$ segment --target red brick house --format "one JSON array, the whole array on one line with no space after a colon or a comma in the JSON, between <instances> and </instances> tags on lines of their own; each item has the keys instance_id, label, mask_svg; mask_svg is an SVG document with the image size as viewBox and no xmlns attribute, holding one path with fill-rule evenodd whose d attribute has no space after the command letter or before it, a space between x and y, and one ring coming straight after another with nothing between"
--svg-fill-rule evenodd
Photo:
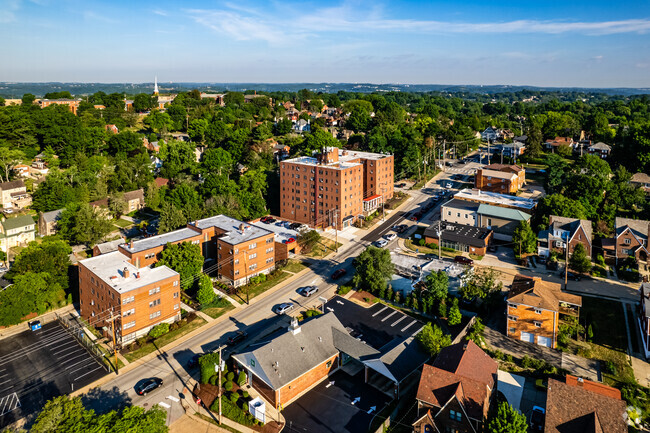
<instances>
[{"instance_id":1,"label":"red brick house","mask_svg":"<svg viewBox=\"0 0 650 433\"><path fill-rule=\"evenodd\" d=\"M612 433L624 433L628 432L627 421L626 404L621 398L620 390L598 383L567 375L564 382L553 379L548 379L548 390L546 404L545 433L568 433L577 432Z\"/></svg>"},{"instance_id":2,"label":"red brick house","mask_svg":"<svg viewBox=\"0 0 650 433\"><path fill-rule=\"evenodd\" d=\"M644 220L636 220L617 217L615 221L615 233L614 237L603 241L603 248L606 254L605 258L616 263L629 257L633 257L639 264L639 270L645 270L647 267L648 255L648 239L650 231L650 221Z\"/></svg>"},{"instance_id":3,"label":"red brick house","mask_svg":"<svg viewBox=\"0 0 650 433\"><path fill-rule=\"evenodd\" d=\"M568 218L551 215L549 218L549 229L540 232L538 236L538 255L548 257L551 252L561 253L565 254L565 244L568 238L569 248L569 255L571 255L577 244L582 243L588 256L591 257L592 251L592 241L593 235L591 222L588 220L583 220L572 218Z\"/></svg>"},{"instance_id":4,"label":"red brick house","mask_svg":"<svg viewBox=\"0 0 650 433\"><path fill-rule=\"evenodd\" d=\"M417 420L413 423L414 433L434 432L445 432L474 433L482 431L484 422L487 416L497 381L497 363L472 341L458 343L443 349L436 359L433 365L424 364L416 398L418 410Z\"/></svg>"}]
</instances>

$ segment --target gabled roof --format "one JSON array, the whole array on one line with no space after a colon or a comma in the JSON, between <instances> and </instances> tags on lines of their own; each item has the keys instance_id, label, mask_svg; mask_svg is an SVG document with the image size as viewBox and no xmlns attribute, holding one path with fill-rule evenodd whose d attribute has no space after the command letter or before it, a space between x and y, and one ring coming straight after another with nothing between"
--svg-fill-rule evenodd
<instances>
[{"instance_id":1,"label":"gabled roof","mask_svg":"<svg viewBox=\"0 0 650 433\"><path fill-rule=\"evenodd\" d=\"M494 389L494 384L497 379L497 374L498 364L477 345L472 340L457 343L443 349L435 359L434 366L458 375L464 377L479 381Z\"/></svg>"},{"instance_id":2,"label":"gabled roof","mask_svg":"<svg viewBox=\"0 0 650 433\"><path fill-rule=\"evenodd\" d=\"M521 166L513 164L502 164L494 163L484 167L484 169L491 170L516 173L520 172L524 170Z\"/></svg>"},{"instance_id":3,"label":"gabled roof","mask_svg":"<svg viewBox=\"0 0 650 433\"><path fill-rule=\"evenodd\" d=\"M5 233L9 230L17 229L26 227L30 225L36 225L32 217L28 215L21 215L13 218L9 218L2 222L2 225L4 229Z\"/></svg>"},{"instance_id":4,"label":"gabled roof","mask_svg":"<svg viewBox=\"0 0 650 433\"><path fill-rule=\"evenodd\" d=\"M60 216L63 211L63 209L60 209L56 210L42 213L42 216L45 222L50 222L57 221L60 217Z\"/></svg>"},{"instance_id":5,"label":"gabled roof","mask_svg":"<svg viewBox=\"0 0 650 433\"><path fill-rule=\"evenodd\" d=\"M469 416L475 419L481 420L487 412L488 408L483 405L490 394L487 384L481 382L470 378L463 377L431 365L425 364L423 367L417 393L416 399L436 407L441 408L445 405L453 398L458 397L459 401Z\"/></svg>"},{"instance_id":6,"label":"gabled roof","mask_svg":"<svg viewBox=\"0 0 650 433\"><path fill-rule=\"evenodd\" d=\"M589 146L588 150L604 150L611 151L611 146L608 145L602 142L599 142Z\"/></svg>"},{"instance_id":7,"label":"gabled roof","mask_svg":"<svg viewBox=\"0 0 650 433\"><path fill-rule=\"evenodd\" d=\"M650 183L650 177L648 174L644 173L635 173L631 178L631 182L640 183Z\"/></svg>"},{"instance_id":8,"label":"gabled roof","mask_svg":"<svg viewBox=\"0 0 650 433\"><path fill-rule=\"evenodd\" d=\"M569 218L552 215L549 218L549 225L550 223L549 231L555 229L567 231L570 233L570 240L574 236L579 227L582 227L590 243L592 239L592 223L588 220L584 220L573 218Z\"/></svg>"},{"instance_id":9,"label":"gabled roof","mask_svg":"<svg viewBox=\"0 0 650 433\"><path fill-rule=\"evenodd\" d=\"M144 203L144 191L143 189L139 189L137 190L131 191L124 193L124 200L128 202L129 201L137 199Z\"/></svg>"},{"instance_id":10,"label":"gabled roof","mask_svg":"<svg viewBox=\"0 0 650 433\"><path fill-rule=\"evenodd\" d=\"M528 221L531 217L531 215L516 209L507 208L489 205L481 203L477 211L478 214L511 220L516 221Z\"/></svg>"},{"instance_id":11,"label":"gabled roof","mask_svg":"<svg viewBox=\"0 0 650 433\"><path fill-rule=\"evenodd\" d=\"M650 221L644 220L638 220L626 218L616 217L615 221L616 235L617 237L624 232L626 228L629 228L636 237L642 240L647 239L650 225Z\"/></svg>"},{"instance_id":12,"label":"gabled roof","mask_svg":"<svg viewBox=\"0 0 650 433\"><path fill-rule=\"evenodd\" d=\"M624 401L612 396L612 391L598 392L606 388L613 389L587 380L579 383L575 377L565 383L549 378L546 406L545 433L624 433L628 431L626 420L626 405Z\"/></svg>"},{"instance_id":13,"label":"gabled roof","mask_svg":"<svg viewBox=\"0 0 650 433\"><path fill-rule=\"evenodd\" d=\"M340 352L335 343L342 343L341 333L348 333L333 313L328 313L323 315L315 317L300 324L298 332L287 331L247 352L232 355L238 362L249 369L262 380L274 389L279 389ZM365 343L355 339L343 341L344 349L360 353L366 352L363 347ZM334 337L336 331L340 332Z\"/></svg>"},{"instance_id":14,"label":"gabled roof","mask_svg":"<svg viewBox=\"0 0 650 433\"><path fill-rule=\"evenodd\" d=\"M554 311L559 311L560 302L564 302L575 305L581 306L582 302L580 296L570 294L562 291L560 284L544 281L538 277L529 277L521 275L516 275L513 281L507 300L510 303L517 304Z\"/></svg>"},{"instance_id":15,"label":"gabled roof","mask_svg":"<svg viewBox=\"0 0 650 433\"><path fill-rule=\"evenodd\" d=\"M13 181L12 181L0 183L0 190L8 190L20 188L25 188L25 183L21 180L15 180Z\"/></svg>"}]
</instances>

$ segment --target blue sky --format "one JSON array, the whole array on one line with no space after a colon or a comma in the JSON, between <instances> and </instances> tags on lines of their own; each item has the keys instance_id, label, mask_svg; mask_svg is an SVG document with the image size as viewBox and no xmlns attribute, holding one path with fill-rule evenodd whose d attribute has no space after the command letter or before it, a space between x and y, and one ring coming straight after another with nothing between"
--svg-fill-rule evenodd
<instances>
[{"instance_id":1,"label":"blue sky","mask_svg":"<svg viewBox=\"0 0 650 433\"><path fill-rule=\"evenodd\" d=\"M414 1L281 1L230 0L192 1L0 0L0 35L3 41L0 58L0 81L150 82L156 74L160 82L343 82L528 85L598 87L650 87L650 1L533 1Z\"/></svg>"}]
</instances>

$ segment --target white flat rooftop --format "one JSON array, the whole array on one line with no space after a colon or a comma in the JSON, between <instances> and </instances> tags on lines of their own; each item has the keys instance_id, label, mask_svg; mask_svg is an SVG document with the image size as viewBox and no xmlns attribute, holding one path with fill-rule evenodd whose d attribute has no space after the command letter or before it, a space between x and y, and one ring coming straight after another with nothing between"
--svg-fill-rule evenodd
<instances>
[{"instance_id":1,"label":"white flat rooftop","mask_svg":"<svg viewBox=\"0 0 650 433\"><path fill-rule=\"evenodd\" d=\"M298 232L295 230L290 229L283 226L278 226L274 223L270 224L266 224L258 221L250 224L258 228L260 228L266 231L270 231L274 233L274 240L281 243L289 238L293 238L297 240Z\"/></svg>"},{"instance_id":2,"label":"white flat rooftop","mask_svg":"<svg viewBox=\"0 0 650 433\"><path fill-rule=\"evenodd\" d=\"M478 201L482 203L513 207L522 209L531 210L535 207L536 201L530 199L509 195L483 191L476 189L466 189L458 192L454 195L455 199L474 201Z\"/></svg>"},{"instance_id":3,"label":"white flat rooftop","mask_svg":"<svg viewBox=\"0 0 650 433\"><path fill-rule=\"evenodd\" d=\"M125 255L117 251L79 261L79 263L94 273L95 275L120 293L123 293L179 275L179 274L167 266L138 268L130 263ZM129 275L126 279L124 276L124 268L128 271Z\"/></svg>"}]
</instances>

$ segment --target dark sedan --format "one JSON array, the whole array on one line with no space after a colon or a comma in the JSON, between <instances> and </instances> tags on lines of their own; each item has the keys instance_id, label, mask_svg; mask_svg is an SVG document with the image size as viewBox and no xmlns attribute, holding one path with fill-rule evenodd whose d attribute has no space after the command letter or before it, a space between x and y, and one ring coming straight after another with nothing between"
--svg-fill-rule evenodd
<instances>
[{"instance_id":1,"label":"dark sedan","mask_svg":"<svg viewBox=\"0 0 650 433\"><path fill-rule=\"evenodd\" d=\"M247 333L244 331L237 331L234 335L230 336L227 341L229 345L233 345L238 343L242 341L247 338Z\"/></svg>"},{"instance_id":2,"label":"dark sedan","mask_svg":"<svg viewBox=\"0 0 650 433\"><path fill-rule=\"evenodd\" d=\"M159 378L149 378L139 383L135 386L135 390L137 394L143 396L152 391L158 388L163 385L163 380Z\"/></svg>"}]
</instances>

